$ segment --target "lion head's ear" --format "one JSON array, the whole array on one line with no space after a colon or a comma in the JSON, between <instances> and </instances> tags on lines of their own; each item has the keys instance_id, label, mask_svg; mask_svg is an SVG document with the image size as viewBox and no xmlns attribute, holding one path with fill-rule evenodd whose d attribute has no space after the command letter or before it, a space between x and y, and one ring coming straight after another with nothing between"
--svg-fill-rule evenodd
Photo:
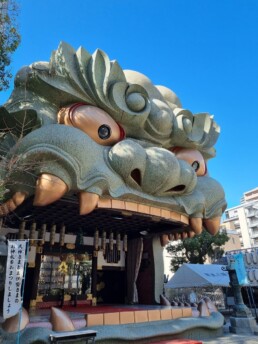
<instances>
[{"instance_id":1,"label":"lion head's ear","mask_svg":"<svg viewBox=\"0 0 258 344\"><path fill-rule=\"evenodd\" d=\"M11 131L13 135L20 136L21 131L24 137L26 135L34 129L40 126L40 124L37 117L37 113L36 110L32 109L26 109L24 112L24 109L17 109L17 111L13 112L9 112L4 106L0 107L0 130L7 131Z\"/></svg>"}]
</instances>

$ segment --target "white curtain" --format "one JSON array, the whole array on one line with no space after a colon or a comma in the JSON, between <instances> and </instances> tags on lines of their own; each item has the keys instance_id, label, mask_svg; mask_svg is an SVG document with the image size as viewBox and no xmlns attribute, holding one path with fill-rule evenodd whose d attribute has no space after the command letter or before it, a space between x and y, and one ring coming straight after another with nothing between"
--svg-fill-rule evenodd
<instances>
[{"instance_id":1,"label":"white curtain","mask_svg":"<svg viewBox=\"0 0 258 344\"><path fill-rule=\"evenodd\" d=\"M138 295L136 283L138 276L139 271L142 257L143 247L143 240L142 238L139 238L128 241L127 267L127 293L128 303L132 304L137 303L138 303Z\"/></svg>"}]
</instances>

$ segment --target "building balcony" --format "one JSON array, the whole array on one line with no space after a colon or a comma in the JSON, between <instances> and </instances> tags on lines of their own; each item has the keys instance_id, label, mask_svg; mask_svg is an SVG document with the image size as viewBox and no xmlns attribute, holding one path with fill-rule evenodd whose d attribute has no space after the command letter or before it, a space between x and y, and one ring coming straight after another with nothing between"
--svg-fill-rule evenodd
<instances>
[{"instance_id":1,"label":"building balcony","mask_svg":"<svg viewBox=\"0 0 258 344\"><path fill-rule=\"evenodd\" d=\"M246 214L247 219L248 218L257 216L257 210L251 209L253 210L251 210L247 213Z\"/></svg>"},{"instance_id":2,"label":"building balcony","mask_svg":"<svg viewBox=\"0 0 258 344\"><path fill-rule=\"evenodd\" d=\"M255 219L255 221L250 221L249 224L250 229L251 228L258 227L258 220Z\"/></svg>"},{"instance_id":3,"label":"building balcony","mask_svg":"<svg viewBox=\"0 0 258 344\"><path fill-rule=\"evenodd\" d=\"M258 231L254 233L252 233L251 238L253 239L257 239L258 237Z\"/></svg>"},{"instance_id":4,"label":"building balcony","mask_svg":"<svg viewBox=\"0 0 258 344\"><path fill-rule=\"evenodd\" d=\"M245 216L246 214L246 218L249 218L254 216L254 212L246 212Z\"/></svg>"},{"instance_id":5,"label":"building balcony","mask_svg":"<svg viewBox=\"0 0 258 344\"><path fill-rule=\"evenodd\" d=\"M238 214L229 213L225 212L226 217L226 221L238 220L239 219Z\"/></svg>"}]
</instances>

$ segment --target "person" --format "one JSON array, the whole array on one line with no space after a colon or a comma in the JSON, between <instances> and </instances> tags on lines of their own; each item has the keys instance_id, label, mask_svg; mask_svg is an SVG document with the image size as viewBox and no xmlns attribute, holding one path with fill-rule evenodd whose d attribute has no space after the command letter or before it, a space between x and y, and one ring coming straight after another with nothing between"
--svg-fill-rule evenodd
<instances>
[{"instance_id":1,"label":"person","mask_svg":"<svg viewBox=\"0 0 258 344\"><path fill-rule=\"evenodd\" d=\"M189 295L189 299L190 303L196 303L197 301L196 293L192 290L191 291Z\"/></svg>"}]
</instances>

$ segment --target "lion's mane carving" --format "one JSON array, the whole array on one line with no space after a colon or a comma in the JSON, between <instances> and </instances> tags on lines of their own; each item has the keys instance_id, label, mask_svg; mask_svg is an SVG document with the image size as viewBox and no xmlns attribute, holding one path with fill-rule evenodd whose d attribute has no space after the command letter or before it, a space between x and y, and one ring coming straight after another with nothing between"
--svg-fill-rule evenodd
<instances>
[{"instance_id":1,"label":"lion's mane carving","mask_svg":"<svg viewBox=\"0 0 258 344\"><path fill-rule=\"evenodd\" d=\"M100 196L151 205L185 214L190 218L190 225L193 233L200 233L203 225L213 234L218 230L220 217L226 205L223 190L219 183L210 177L207 172L207 160L215 156L214 146L219 134L219 128L209 113L192 114L189 110L183 109L179 100L173 91L163 86L154 86L146 76L136 72L122 70L117 61L110 61L107 55L99 49L91 56L85 49L80 48L76 51L66 43L61 43L57 50L53 52L50 62L37 62L20 70L16 76L14 90L9 100L0 110L0 124L3 132L0 149L6 161L15 155L15 166L21 167L31 161L41 162L30 166L31 170L26 173L8 172L9 193L5 203L2 207L2 216L13 210L27 197L35 194L34 204L41 206L53 202L71 191L79 193L81 214L86 214L94 209ZM53 193L51 187L53 181L58 186ZM8 177L5 169L2 173L2 179Z\"/></svg>"}]
</instances>

